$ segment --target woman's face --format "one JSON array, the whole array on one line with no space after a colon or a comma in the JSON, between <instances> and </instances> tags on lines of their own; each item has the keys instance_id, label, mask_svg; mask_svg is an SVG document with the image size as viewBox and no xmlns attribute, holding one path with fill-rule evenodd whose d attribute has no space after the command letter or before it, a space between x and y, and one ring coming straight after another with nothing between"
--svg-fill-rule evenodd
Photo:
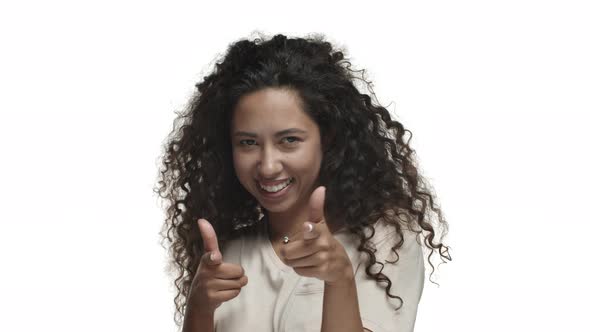
<instances>
[{"instance_id":1,"label":"woman's face","mask_svg":"<svg viewBox=\"0 0 590 332\"><path fill-rule=\"evenodd\" d=\"M315 188L322 160L321 141L319 127L299 106L297 92L272 88L268 88L243 96L238 102L234 111L231 128L231 136L234 166L237 177L245 189L252 194L263 207L271 212L290 212L307 206L309 197Z\"/></svg>"}]
</instances>

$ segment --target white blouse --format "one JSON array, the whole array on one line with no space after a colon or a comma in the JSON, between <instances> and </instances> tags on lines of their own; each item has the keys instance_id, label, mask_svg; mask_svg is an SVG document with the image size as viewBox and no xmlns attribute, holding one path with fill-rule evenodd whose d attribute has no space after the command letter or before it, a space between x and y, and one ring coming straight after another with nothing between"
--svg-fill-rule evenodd
<instances>
[{"instance_id":1,"label":"white blouse","mask_svg":"<svg viewBox=\"0 0 590 332\"><path fill-rule=\"evenodd\" d=\"M318 279L300 276L290 267L284 264L276 254L269 239L265 222L261 222L257 227L255 235L243 236L228 243L222 249L223 261L241 265L248 279L248 284L242 288L238 296L222 304L216 310L214 317L215 332L253 331L284 332L320 332L321 328L324 282ZM390 293L402 298L404 302L402 308L396 311L401 303L397 298L389 298L385 291L386 282L378 283L366 274L364 263L368 258L368 254L355 249L361 241L343 229L335 233L334 237L343 245L353 265L360 310L363 327L374 332L413 332L419 302L424 288L424 258L421 244L414 233L404 229L404 245L398 250L399 260L394 264L385 263L385 260L394 261L396 256L391 249L398 240L395 228L380 221L375 224L375 234L371 241L375 244L377 261L385 264L381 272L389 277L392 283ZM372 272L377 272L381 267L377 264L372 267ZM370 230L366 229L365 233L370 236Z\"/></svg>"}]
</instances>

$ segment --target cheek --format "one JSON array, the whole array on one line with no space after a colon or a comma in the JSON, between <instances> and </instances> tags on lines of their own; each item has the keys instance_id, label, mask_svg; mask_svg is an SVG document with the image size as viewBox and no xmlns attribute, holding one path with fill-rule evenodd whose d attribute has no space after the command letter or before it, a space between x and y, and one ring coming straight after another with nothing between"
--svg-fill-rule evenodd
<instances>
[{"instance_id":1,"label":"cheek","mask_svg":"<svg viewBox=\"0 0 590 332\"><path fill-rule=\"evenodd\" d=\"M316 151L312 150L308 150L303 153L294 155L290 159L290 165L299 172L306 174L315 176L319 173L319 169L321 165L322 156L321 152Z\"/></svg>"},{"instance_id":2,"label":"cheek","mask_svg":"<svg viewBox=\"0 0 590 332\"><path fill-rule=\"evenodd\" d=\"M244 159L243 156L238 153L233 153L233 162L234 168L236 175L240 180L244 179L247 170L245 157Z\"/></svg>"}]
</instances>

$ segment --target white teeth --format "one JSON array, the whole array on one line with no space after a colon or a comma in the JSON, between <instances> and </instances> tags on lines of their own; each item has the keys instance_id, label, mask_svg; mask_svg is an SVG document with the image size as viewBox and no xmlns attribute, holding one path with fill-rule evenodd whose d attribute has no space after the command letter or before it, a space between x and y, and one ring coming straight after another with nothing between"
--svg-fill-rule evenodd
<instances>
[{"instance_id":1,"label":"white teeth","mask_svg":"<svg viewBox=\"0 0 590 332\"><path fill-rule=\"evenodd\" d=\"M264 186L260 184L260 187L266 191L271 192L277 192L283 189L289 185L293 180L293 178L290 178L290 179L281 184L274 186Z\"/></svg>"}]
</instances>

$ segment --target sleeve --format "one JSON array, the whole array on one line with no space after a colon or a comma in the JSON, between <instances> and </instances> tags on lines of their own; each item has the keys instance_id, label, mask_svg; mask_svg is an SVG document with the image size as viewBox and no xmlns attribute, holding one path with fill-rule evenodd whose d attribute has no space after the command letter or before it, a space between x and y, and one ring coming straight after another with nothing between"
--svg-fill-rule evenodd
<instances>
[{"instance_id":1,"label":"sleeve","mask_svg":"<svg viewBox=\"0 0 590 332\"><path fill-rule=\"evenodd\" d=\"M374 281L365 271L365 266L369 255L363 252L355 276L360 311L363 327L374 332L413 332L418 306L424 286L424 276L425 268L422 247L414 232L404 231L404 242L401 248L396 249L399 255L399 259L395 264L385 263L386 258L390 262L395 261L397 257L391 249L399 240L399 236L389 236L385 239L375 244L376 252L376 261L384 264L381 272L391 280L391 286L389 293L402 298L403 306L396 310L402 304L398 298L390 298L386 293L387 283ZM376 264L371 267L371 272L378 272L382 265Z\"/></svg>"}]
</instances>

